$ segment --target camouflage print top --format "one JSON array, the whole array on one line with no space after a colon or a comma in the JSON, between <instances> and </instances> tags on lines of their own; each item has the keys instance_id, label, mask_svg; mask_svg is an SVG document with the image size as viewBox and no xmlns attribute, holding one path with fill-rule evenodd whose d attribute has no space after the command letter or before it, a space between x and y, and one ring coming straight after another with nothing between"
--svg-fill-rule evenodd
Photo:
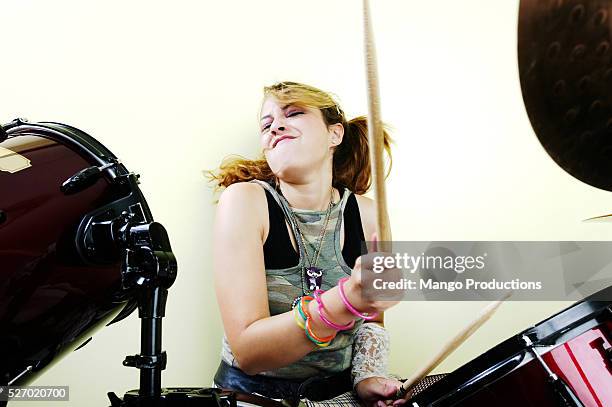
<instances>
[{"instance_id":1,"label":"camouflage print top","mask_svg":"<svg viewBox=\"0 0 612 407\"><path fill-rule=\"evenodd\" d=\"M305 243L311 260L319 244L319 238L325 219L326 211L291 209L286 199L267 183L259 181L251 181L258 183L270 192L282 209L299 249L299 262L297 266L283 269L266 269L269 307L271 316L290 311L293 300L302 294L303 287L306 294L312 294L304 280L304 268L309 266L305 256ZM267 376L296 379L304 379L317 375L327 375L345 370L351 365L354 334L363 322L359 319L352 330L339 332L329 347L316 349L299 360L287 366L260 373ZM351 274L352 269L344 261L340 244L340 233L344 209L351 192L344 188L340 201L332 207L317 267L323 269L322 289L327 290L337 285L338 280ZM240 367L233 355L225 335L223 338L222 359L231 366ZM291 215L292 211L307 242L303 241ZM282 352L282 341L278 350Z\"/></svg>"}]
</instances>

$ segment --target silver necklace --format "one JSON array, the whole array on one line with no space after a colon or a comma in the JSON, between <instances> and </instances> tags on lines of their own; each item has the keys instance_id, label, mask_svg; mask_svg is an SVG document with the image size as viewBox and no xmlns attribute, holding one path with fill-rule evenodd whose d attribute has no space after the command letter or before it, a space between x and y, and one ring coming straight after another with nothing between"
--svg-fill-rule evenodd
<instances>
[{"instance_id":1,"label":"silver necklace","mask_svg":"<svg viewBox=\"0 0 612 407\"><path fill-rule=\"evenodd\" d=\"M323 277L323 270L317 266L325 237L325 233L328 225L332 207L333 207L333 186L330 195L330 201L327 209L323 226L319 235L319 244L312 256L312 261L309 256L305 237L300 227L295 213L290 209L292 217L302 240L308 267L302 267L301 286L302 284L302 295L306 295L306 291L304 285L305 280L309 291L313 292L316 290L321 289ZM294 300L292 307L301 299L301 295Z\"/></svg>"}]
</instances>

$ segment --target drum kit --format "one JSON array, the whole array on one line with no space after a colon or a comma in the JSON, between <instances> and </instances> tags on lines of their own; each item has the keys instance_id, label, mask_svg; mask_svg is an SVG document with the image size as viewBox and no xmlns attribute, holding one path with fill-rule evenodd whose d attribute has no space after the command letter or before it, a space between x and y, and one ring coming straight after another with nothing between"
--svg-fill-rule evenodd
<instances>
[{"instance_id":1,"label":"drum kit","mask_svg":"<svg viewBox=\"0 0 612 407\"><path fill-rule=\"evenodd\" d=\"M27 385L65 354L85 345L97 329L125 318L137 309L141 321L141 353L126 357L123 364L140 370L140 389L126 393L122 399L109 392L111 406L235 406L239 399L258 405L280 405L273 401L220 389L176 388L161 389L161 373L166 367L166 356L162 349L162 322L168 290L177 276L177 265L165 228L154 219L138 184L139 176L129 171L111 151L85 132L64 124L50 122L32 123L18 119L0 127L0 365L0 385ZM572 176L595 187L612 191L612 0L520 0L518 38L519 69L524 101L535 132L552 159ZM612 287L608 287L505 341L423 389L416 386L406 406L612 406Z\"/></svg>"}]
</instances>

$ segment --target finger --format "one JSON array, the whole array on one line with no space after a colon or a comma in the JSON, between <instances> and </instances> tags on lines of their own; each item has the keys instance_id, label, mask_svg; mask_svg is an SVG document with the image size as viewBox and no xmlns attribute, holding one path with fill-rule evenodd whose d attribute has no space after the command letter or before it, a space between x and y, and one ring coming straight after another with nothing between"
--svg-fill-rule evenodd
<instances>
[{"instance_id":1,"label":"finger","mask_svg":"<svg viewBox=\"0 0 612 407\"><path fill-rule=\"evenodd\" d=\"M378 240L377 233L375 232L371 235L372 247L372 251L374 252L378 252Z\"/></svg>"},{"instance_id":2,"label":"finger","mask_svg":"<svg viewBox=\"0 0 612 407\"><path fill-rule=\"evenodd\" d=\"M386 382L384 385L383 395L390 398L394 396L396 394L399 387L395 385L390 382Z\"/></svg>"}]
</instances>

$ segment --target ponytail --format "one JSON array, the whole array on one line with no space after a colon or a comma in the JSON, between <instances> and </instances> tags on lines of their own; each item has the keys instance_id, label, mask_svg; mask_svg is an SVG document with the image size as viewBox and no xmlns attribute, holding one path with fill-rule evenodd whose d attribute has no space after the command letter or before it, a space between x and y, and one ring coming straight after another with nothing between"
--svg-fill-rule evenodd
<instances>
[{"instance_id":1,"label":"ponytail","mask_svg":"<svg viewBox=\"0 0 612 407\"><path fill-rule=\"evenodd\" d=\"M351 120L344 124L345 130L342 143L336 149L333 159L333 181L334 185L341 185L346 187L356 194L364 194L370 189L372 180L371 171L367 119L365 116L360 116ZM391 139L387 131L383 129L383 145L389 159L389 164L386 175L388 176L392 164L391 145L390 147Z\"/></svg>"}]
</instances>

